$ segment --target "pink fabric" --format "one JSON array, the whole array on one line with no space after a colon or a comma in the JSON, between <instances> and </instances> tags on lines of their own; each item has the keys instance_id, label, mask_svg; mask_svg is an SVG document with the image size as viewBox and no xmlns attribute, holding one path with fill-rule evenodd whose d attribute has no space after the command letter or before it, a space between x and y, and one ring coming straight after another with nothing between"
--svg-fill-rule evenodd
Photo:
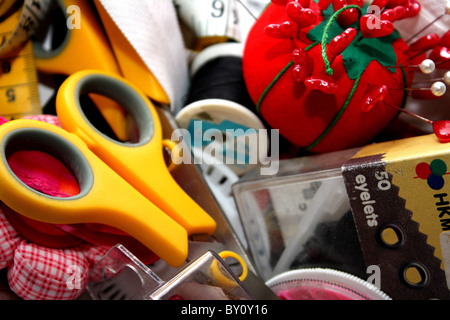
<instances>
[{"instance_id":1,"label":"pink fabric","mask_svg":"<svg viewBox=\"0 0 450 320\"><path fill-rule=\"evenodd\" d=\"M8 162L12 170L17 176L21 180L29 186L34 189L49 195L57 197L67 197L77 195L80 191L79 186L77 181L65 166L60 163L57 159L46 153L38 151L17 151L8 158Z\"/></svg>"},{"instance_id":2,"label":"pink fabric","mask_svg":"<svg viewBox=\"0 0 450 320\"><path fill-rule=\"evenodd\" d=\"M67 168L60 162L49 154L38 151L17 151L8 158L8 163L15 174L25 183L34 189L55 197L67 197L75 195L79 193L79 186L76 180ZM62 127L57 117L50 115L36 115L24 117L28 119L32 119L48 123L60 127Z\"/></svg>"},{"instance_id":3,"label":"pink fabric","mask_svg":"<svg viewBox=\"0 0 450 320\"><path fill-rule=\"evenodd\" d=\"M56 126L61 127L61 125L59 120L56 116L45 114L41 114L43 115L36 115L26 116L22 118L25 119L29 119L36 120L44 122L55 125Z\"/></svg>"},{"instance_id":4,"label":"pink fabric","mask_svg":"<svg viewBox=\"0 0 450 320\"><path fill-rule=\"evenodd\" d=\"M297 288L293 288L279 292L278 295L282 300L353 300L349 295L345 295L338 291L330 289L315 287L307 287L309 286L301 287Z\"/></svg>"}]
</instances>

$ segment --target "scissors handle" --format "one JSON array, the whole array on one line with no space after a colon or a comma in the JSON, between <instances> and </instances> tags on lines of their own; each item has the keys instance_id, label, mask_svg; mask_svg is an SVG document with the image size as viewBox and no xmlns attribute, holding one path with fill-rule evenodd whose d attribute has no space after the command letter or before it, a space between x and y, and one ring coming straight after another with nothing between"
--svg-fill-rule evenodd
<instances>
[{"instance_id":1,"label":"scissors handle","mask_svg":"<svg viewBox=\"0 0 450 320\"><path fill-rule=\"evenodd\" d=\"M59 10L63 16L61 25L57 25L54 29L66 31L63 41L58 47L48 50L43 48L42 44L37 41L33 42L36 65L39 71L47 73L69 75L81 70L90 69L97 69L115 73L121 75L139 85L141 89L150 97L156 101L166 104L170 103L170 99L156 78L143 61L102 5L101 1L73 0L55 0L55 10ZM79 27L67 25L71 22L80 22ZM71 8L77 8L70 15Z\"/></svg>"},{"instance_id":2,"label":"scissors handle","mask_svg":"<svg viewBox=\"0 0 450 320\"><path fill-rule=\"evenodd\" d=\"M103 31L101 26L88 1L84 0L56 0L56 5L55 10L60 10L64 16L63 21L71 21L66 9L75 4L79 9L80 16L71 18L82 18L82 23L79 29L74 28L70 29L65 26L57 26L57 29L65 30L66 34L62 42L57 48L53 48L49 50L43 48L42 44L38 42L33 42L36 65L41 72L52 74L58 74L69 75L77 71L88 69L99 69L120 74L120 70L110 46L108 40Z\"/></svg>"},{"instance_id":3,"label":"scissors handle","mask_svg":"<svg viewBox=\"0 0 450 320\"><path fill-rule=\"evenodd\" d=\"M85 223L96 223L108 225L122 230L135 238L172 266L180 266L186 261L188 250L188 242L186 230L138 192L88 149L86 145L79 138L56 126L35 120L22 120L11 121L0 126L0 176L2 180L2 185L0 189L0 200L12 209L32 219L49 223L62 224ZM80 193L76 196L65 198L60 198L47 195L30 188L17 177L8 165L8 156L19 150L39 150L54 156L67 166L78 180L80 187Z\"/></svg>"},{"instance_id":4,"label":"scissors handle","mask_svg":"<svg viewBox=\"0 0 450 320\"><path fill-rule=\"evenodd\" d=\"M56 100L56 108L59 119L64 129L77 135L87 144L88 148L146 197L162 210L185 228L189 235L198 234L211 234L215 231L216 223L176 182L166 166L163 152L162 129L156 109L146 96L132 83L123 78L104 71L84 70L71 75L59 88ZM94 93L106 96L117 102L130 113L136 122L140 136L138 143L124 143L112 139L104 135L95 128L84 115L80 103L80 96L86 93Z\"/></svg>"},{"instance_id":5,"label":"scissors handle","mask_svg":"<svg viewBox=\"0 0 450 320\"><path fill-rule=\"evenodd\" d=\"M103 32L102 27L92 9L90 4L85 0L56 0L55 10L60 10L64 17L63 21L71 21L66 9L75 4L79 10L79 17L75 16L76 19L82 19L82 26L78 29L72 29L59 26L54 28L65 30L66 34L61 44L56 48L47 50L38 42L33 42L33 46L36 66L39 71L50 74L69 75L80 70L91 69L99 69L120 75L120 69L107 38ZM127 139L126 131L122 125L124 116L119 105L96 96L91 98L98 107L103 116L110 125L116 136L123 140Z\"/></svg>"}]
</instances>

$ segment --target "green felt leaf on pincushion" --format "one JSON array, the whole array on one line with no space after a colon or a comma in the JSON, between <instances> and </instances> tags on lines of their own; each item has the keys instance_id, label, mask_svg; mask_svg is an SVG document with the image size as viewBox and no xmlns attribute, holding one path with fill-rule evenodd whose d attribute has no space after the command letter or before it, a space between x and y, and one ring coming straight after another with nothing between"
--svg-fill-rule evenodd
<instances>
[{"instance_id":1,"label":"green felt leaf on pincushion","mask_svg":"<svg viewBox=\"0 0 450 320\"><path fill-rule=\"evenodd\" d=\"M385 66L393 66L397 64L397 56L392 45L395 40L401 37L397 30L388 36L376 38L363 38L359 28L358 22L353 25L346 27L353 27L357 30L357 34L355 38L352 42L342 53L343 62L349 78L353 80L358 79L367 67L372 61L376 61ZM308 38L312 41L317 42L321 42L324 34L325 27L334 13L335 12L331 4L327 9L323 11L323 21L308 32ZM328 44L336 36L340 35L345 30L335 21L328 30ZM367 12L367 5L363 5L362 12ZM395 72L395 68L390 68L391 72Z\"/></svg>"}]
</instances>

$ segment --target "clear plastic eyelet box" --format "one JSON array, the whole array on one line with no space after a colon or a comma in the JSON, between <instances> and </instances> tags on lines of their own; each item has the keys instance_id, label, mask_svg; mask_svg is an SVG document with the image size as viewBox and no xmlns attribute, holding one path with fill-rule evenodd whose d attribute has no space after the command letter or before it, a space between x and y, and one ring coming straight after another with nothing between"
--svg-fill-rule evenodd
<instances>
[{"instance_id":1,"label":"clear plastic eyelet box","mask_svg":"<svg viewBox=\"0 0 450 320\"><path fill-rule=\"evenodd\" d=\"M207 250L165 279L139 260L121 244L111 248L90 272L87 287L89 293L92 299L97 300L250 300L254 299L235 274L219 255L215 251Z\"/></svg>"},{"instance_id":2,"label":"clear plastic eyelet box","mask_svg":"<svg viewBox=\"0 0 450 320\"><path fill-rule=\"evenodd\" d=\"M351 149L326 154L314 155L279 161L277 174L271 175L261 175L259 168L255 168L231 187L249 248L249 252L259 276L266 280L286 271L300 268L321 267L331 268L366 277L364 263L342 174L341 166L354 156L359 149Z\"/></svg>"}]
</instances>

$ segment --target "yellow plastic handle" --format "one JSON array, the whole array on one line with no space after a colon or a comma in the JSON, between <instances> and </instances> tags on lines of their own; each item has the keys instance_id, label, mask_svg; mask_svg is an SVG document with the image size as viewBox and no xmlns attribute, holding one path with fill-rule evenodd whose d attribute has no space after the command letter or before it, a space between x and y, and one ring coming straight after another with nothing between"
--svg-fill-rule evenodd
<instances>
[{"instance_id":1,"label":"yellow plastic handle","mask_svg":"<svg viewBox=\"0 0 450 320\"><path fill-rule=\"evenodd\" d=\"M38 41L34 43L37 69L45 73L69 75L84 69L95 69L109 71L123 76L137 85L151 98L163 104L169 104L170 101L166 93L158 81L105 10L99 1L90 2L86 0L57 0L56 10L61 10L66 21L80 20L79 28L62 25L57 27L67 31L63 40L59 47L49 50L44 49ZM73 5L76 10L71 15L67 12Z\"/></svg>"},{"instance_id":2,"label":"yellow plastic handle","mask_svg":"<svg viewBox=\"0 0 450 320\"><path fill-rule=\"evenodd\" d=\"M64 15L65 20L76 19L81 19L80 28L76 28L70 29L65 25L57 27L67 31L62 43L56 48L48 50L44 49L38 41L33 43L36 66L39 71L44 73L66 75L68 76L78 71L89 69L95 69L104 70L119 75L121 74L116 58L105 34L90 3L86 0L56 0L57 5L55 10L61 10ZM122 141L128 138L125 127L123 124L125 116L120 106L113 102L108 100L102 99L102 97L95 96L91 99L98 107L104 117L114 132ZM79 17L70 17L67 12L67 7L76 6L79 10Z\"/></svg>"},{"instance_id":3,"label":"yellow plastic handle","mask_svg":"<svg viewBox=\"0 0 450 320\"><path fill-rule=\"evenodd\" d=\"M168 149L171 155L171 160L169 164L168 169L171 173L177 166L177 164L181 162L180 157L176 155L180 154L179 153L177 147L178 149L178 144L171 140L167 139L163 139L162 142L163 146Z\"/></svg>"},{"instance_id":4,"label":"yellow plastic handle","mask_svg":"<svg viewBox=\"0 0 450 320\"><path fill-rule=\"evenodd\" d=\"M211 265L211 272L213 277L217 280L223 285L230 287L236 286L236 282L231 278L227 275L225 275L221 269L218 261L214 260ZM238 278L241 282L245 281L248 275L248 269L247 265L240 255L232 251L226 251L219 252L219 256L224 260L227 258L234 258L238 261L242 268L242 271Z\"/></svg>"},{"instance_id":5,"label":"yellow plastic handle","mask_svg":"<svg viewBox=\"0 0 450 320\"><path fill-rule=\"evenodd\" d=\"M0 150L1 154L0 169L0 176L2 183L0 190L0 199L8 206L17 212L33 219L49 223L62 224L85 223L98 223L108 225L122 230L135 238L146 246L170 265L177 267L182 265L186 259L188 251L188 238L186 230L138 192L89 150L84 142L77 137L58 127L50 124L34 120L14 120L0 126ZM66 198L58 198L41 193L31 188L21 181L17 177L8 165L8 156L18 150L39 150L55 156L70 169L80 184L80 194Z\"/></svg>"},{"instance_id":6,"label":"yellow plastic handle","mask_svg":"<svg viewBox=\"0 0 450 320\"><path fill-rule=\"evenodd\" d=\"M133 84L124 78L102 71L83 70L72 75L60 86L56 100L56 110L63 128L79 136L93 152L146 197L162 210L185 228L189 235L198 234L211 234L215 231L216 223L174 180L166 165L163 152L162 129L157 112L150 100ZM86 119L81 108L79 98L81 94L89 92L106 96L117 102L130 113L136 122L140 137L138 143L123 143L113 140L102 134Z\"/></svg>"},{"instance_id":7,"label":"yellow plastic handle","mask_svg":"<svg viewBox=\"0 0 450 320\"><path fill-rule=\"evenodd\" d=\"M108 40L88 0L56 0L57 4L56 10L61 10L64 16L64 21L71 19L81 19L80 28L75 28L69 29L66 25L58 26L57 27L67 31L63 42L56 48L49 50L44 49L40 43L34 41L34 48L36 64L38 70L45 73L69 75L75 72L86 69L94 69L105 70L116 74L120 74L120 70ZM79 17L70 17L66 10L72 6L76 6L79 10Z\"/></svg>"},{"instance_id":8,"label":"yellow plastic handle","mask_svg":"<svg viewBox=\"0 0 450 320\"><path fill-rule=\"evenodd\" d=\"M248 269L247 265L240 255L232 251L225 250L225 251L220 252L219 255L221 258L225 260L227 258L234 258L238 261L242 268L242 271L238 278L241 280L239 281L244 281L247 277L248 273Z\"/></svg>"}]
</instances>

